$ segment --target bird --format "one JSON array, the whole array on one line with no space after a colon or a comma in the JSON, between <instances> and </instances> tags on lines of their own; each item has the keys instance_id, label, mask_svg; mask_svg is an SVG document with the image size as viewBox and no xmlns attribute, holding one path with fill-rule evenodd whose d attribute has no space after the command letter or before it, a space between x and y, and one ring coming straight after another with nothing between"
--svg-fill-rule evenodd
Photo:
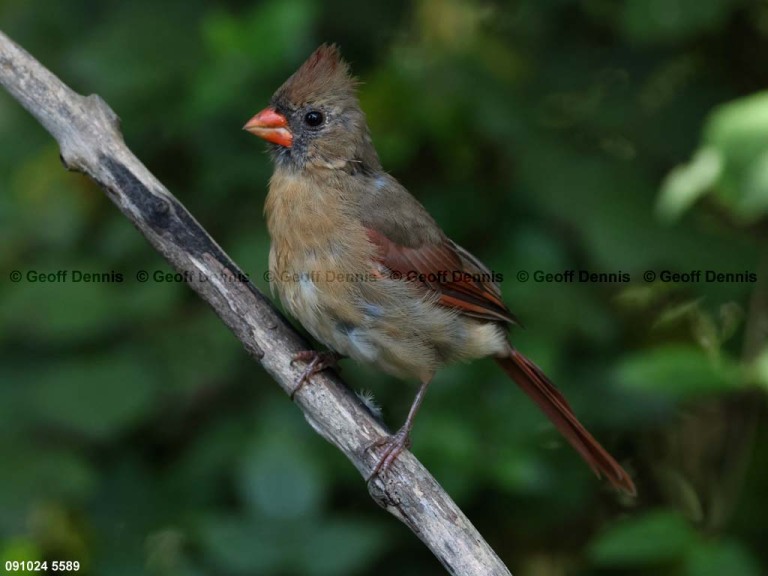
<instances>
[{"instance_id":1,"label":"bird","mask_svg":"<svg viewBox=\"0 0 768 576\"><path fill-rule=\"evenodd\" d=\"M399 378L421 383L402 427L377 444L382 451L370 478L384 473L409 445L414 420L438 368L451 363L491 356L537 405L595 473L626 494L637 494L631 477L578 420L565 397L533 362L520 353L509 341L510 328L518 322L502 299L498 278L481 261L449 238L421 203L382 167L357 95L358 82L335 44L322 44L274 93L268 105L247 122L243 129L267 141L273 167L264 209L270 240L269 267L271 286L287 311L328 351L301 351L293 359L307 364L296 384L294 394L317 373L348 357Z\"/></svg>"}]
</instances>

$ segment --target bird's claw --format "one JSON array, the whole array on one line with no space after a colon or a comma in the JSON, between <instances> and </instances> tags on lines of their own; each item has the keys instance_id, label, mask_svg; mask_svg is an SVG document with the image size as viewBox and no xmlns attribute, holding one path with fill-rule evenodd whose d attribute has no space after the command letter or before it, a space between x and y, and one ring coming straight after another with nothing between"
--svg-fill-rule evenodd
<instances>
[{"instance_id":1,"label":"bird's claw","mask_svg":"<svg viewBox=\"0 0 768 576\"><path fill-rule=\"evenodd\" d=\"M302 373L297 380L289 397L293 400L296 394L305 384L309 382L312 376L328 368L338 368L338 362L342 356L330 351L323 351L307 350L296 353L291 360L291 367L298 361L307 363L307 365Z\"/></svg>"},{"instance_id":2,"label":"bird's claw","mask_svg":"<svg viewBox=\"0 0 768 576\"><path fill-rule=\"evenodd\" d=\"M371 448L383 446L384 450L378 462L367 479L368 483L374 478L382 473L387 471L401 453L412 445L408 430L400 429L397 433L380 439L371 444Z\"/></svg>"}]
</instances>

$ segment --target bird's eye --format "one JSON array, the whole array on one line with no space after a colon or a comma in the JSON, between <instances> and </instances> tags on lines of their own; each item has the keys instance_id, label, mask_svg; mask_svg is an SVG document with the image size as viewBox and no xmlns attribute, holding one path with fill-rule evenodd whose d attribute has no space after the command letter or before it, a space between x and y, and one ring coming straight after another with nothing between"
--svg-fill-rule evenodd
<instances>
[{"instance_id":1,"label":"bird's eye","mask_svg":"<svg viewBox=\"0 0 768 576\"><path fill-rule=\"evenodd\" d=\"M307 112L304 118L306 124L311 127L316 127L323 123L324 118L322 113L316 110L312 110Z\"/></svg>"}]
</instances>

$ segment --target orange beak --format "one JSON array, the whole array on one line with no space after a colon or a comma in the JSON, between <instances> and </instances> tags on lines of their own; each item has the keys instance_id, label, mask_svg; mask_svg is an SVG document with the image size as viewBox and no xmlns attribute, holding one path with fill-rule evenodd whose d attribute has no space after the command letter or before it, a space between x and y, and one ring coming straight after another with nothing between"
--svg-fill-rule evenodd
<instances>
[{"instance_id":1,"label":"orange beak","mask_svg":"<svg viewBox=\"0 0 768 576\"><path fill-rule=\"evenodd\" d=\"M287 127L288 123L286 117L278 112L272 107L267 107L257 114L246 123L243 129L267 141L286 147L290 148L292 144L293 136Z\"/></svg>"}]
</instances>

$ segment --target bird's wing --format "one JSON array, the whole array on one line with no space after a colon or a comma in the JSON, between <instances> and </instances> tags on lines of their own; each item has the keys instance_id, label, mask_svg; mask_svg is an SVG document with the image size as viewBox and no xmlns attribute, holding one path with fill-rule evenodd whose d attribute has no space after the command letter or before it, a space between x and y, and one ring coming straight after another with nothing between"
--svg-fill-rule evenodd
<instances>
[{"instance_id":1,"label":"bird's wing","mask_svg":"<svg viewBox=\"0 0 768 576\"><path fill-rule=\"evenodd\" d=\"M379 262L397 278L419 284L425 291L436 295L438 304L457 310L466 315L506 323L517 323L514 316L502 301L500 290L490 270L476 258L448 238L422 205L393 178L385 174L378 174L362 195L361 218L370 242L375 246Z\"/></svg>"}]
</instances>

